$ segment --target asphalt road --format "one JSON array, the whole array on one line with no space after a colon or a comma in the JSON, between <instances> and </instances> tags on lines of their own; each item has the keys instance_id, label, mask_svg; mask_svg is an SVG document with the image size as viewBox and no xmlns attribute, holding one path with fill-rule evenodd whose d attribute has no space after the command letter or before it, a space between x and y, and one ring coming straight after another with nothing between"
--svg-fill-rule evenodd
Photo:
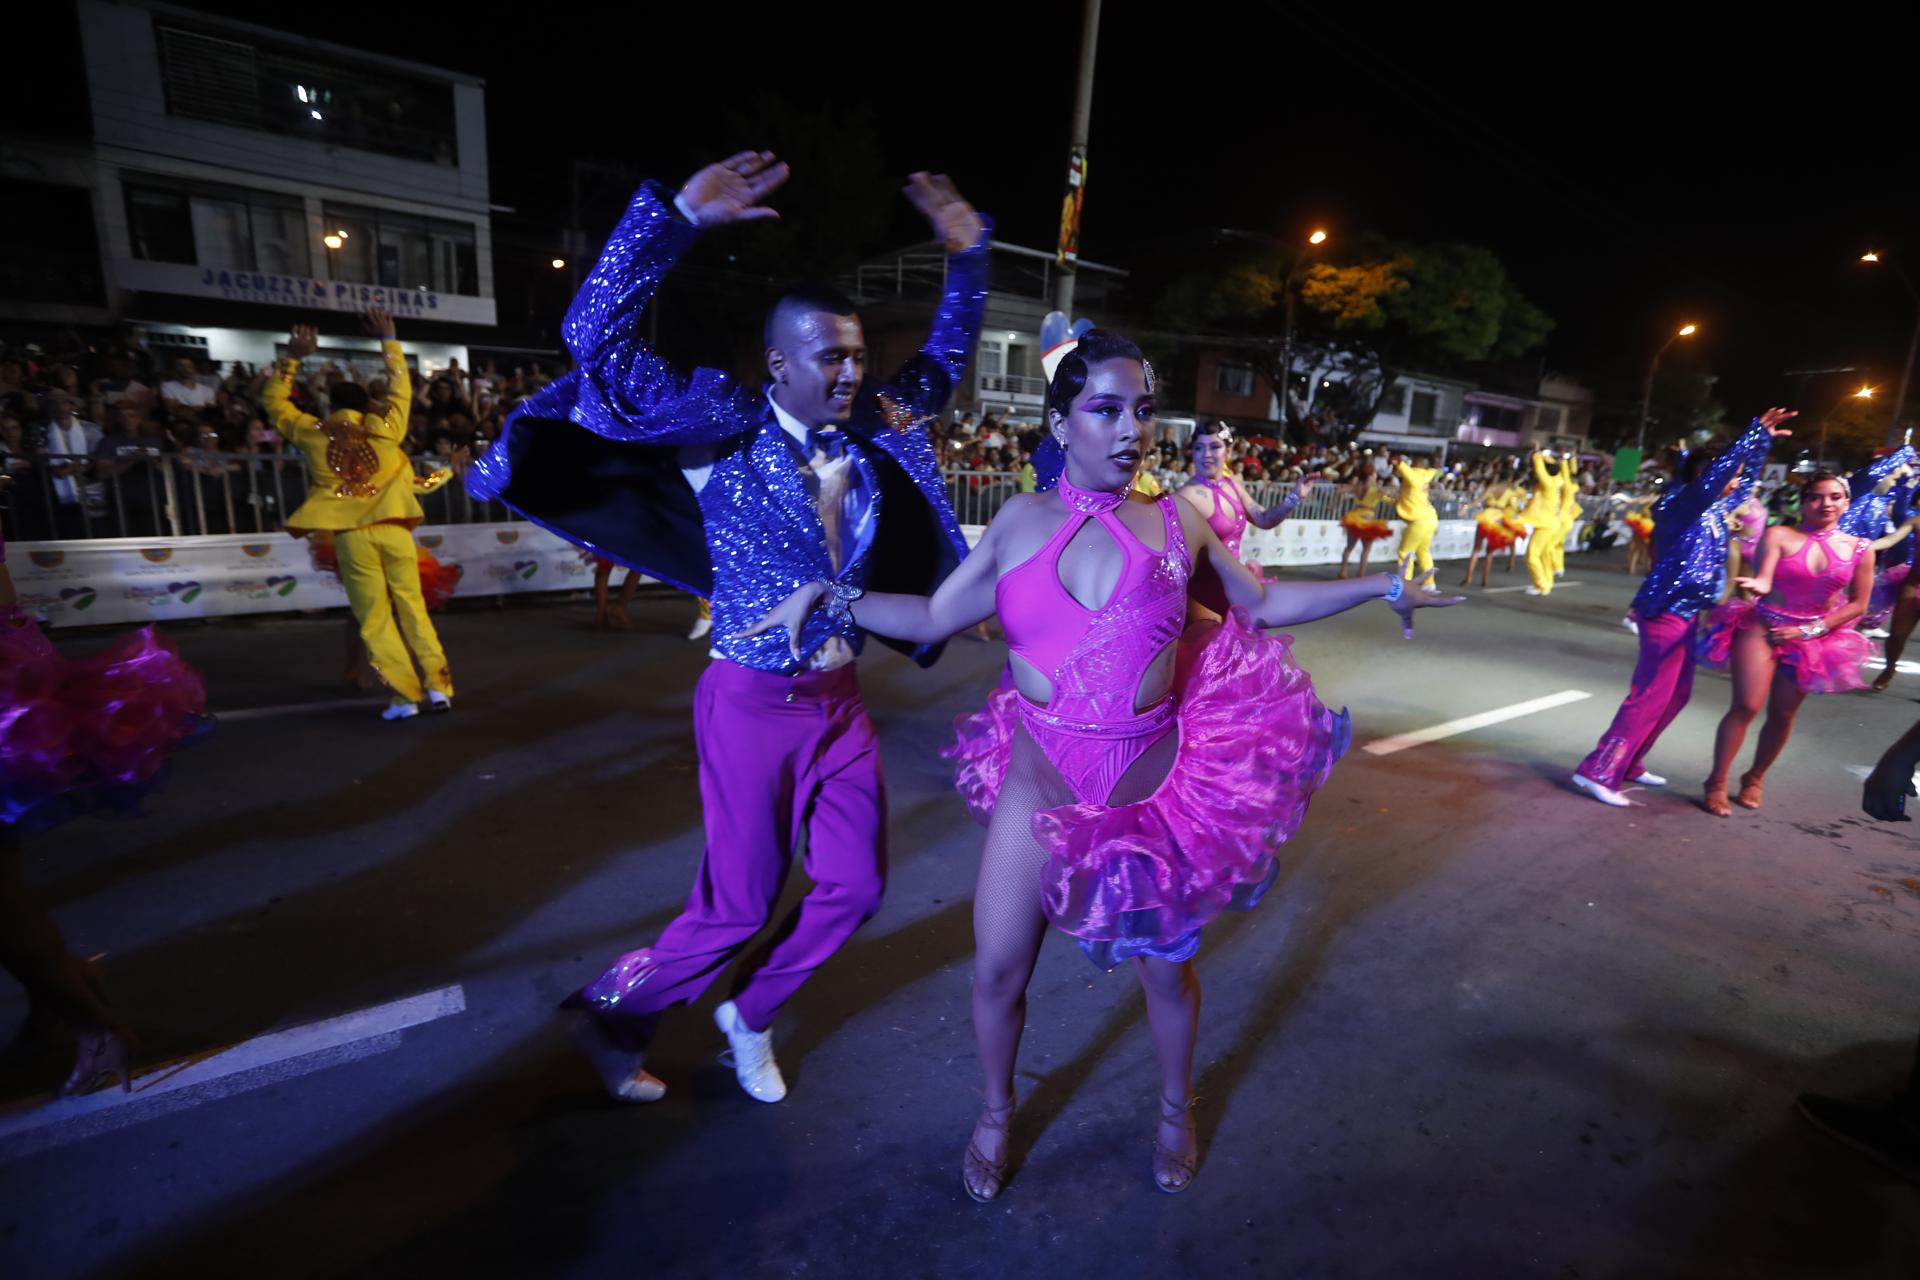
<instances>
[{"instance_id":1,"label":"asphalt road","mask_svg":"<svg viewBox=\"0 0 1920 1280\"><path fill-rule=\"evenodd\" d=\"M1298 630L1297 651L1329 702L1354 711L1357 745L1315 804L1266 903L1211 928L1199 965L1207 995L1199 1055L1203 1168L1191 1192L1166 1198L1148 1180L1156 1082L1141 1000L1129 975L1097 973L1064 938L1050 938L1033 985L1013 1183L990 1207L966 1199L958 1169L978 1095L967 1003L971 884L980 840L936 755L953 717L978 705L1003 649L962 640L928 673L876 649L862 675L887 754L894 863L886 906L775 1024L791 1097L769 1108L738 1091L709 1018L725 984L666 1029L649 1062L672 1092L650 1108L611 1105L561 1035L554 1002L664 924L685 894L701 845L688 706L702 651L683 640L691 603L671 595L642 600L633 634L593 632L581 603L458 608L442 622L459 689L453 716L390 726L337 687L341 623L306 618L179 630L227 722L190 754L142 820L71 825L30 847L33 870L82 954L100 953L116 1002L145 1038L134 1098L49 1104L31 1094L54 1064L15 1052L1 1073L0 1274L896 1276L1910 1276L1920 1272L1920 1212L1914 1193L1807 1128L1790 1105L1799 1090L1883 1097L1902 1080L1920 1022L1915 982L1920 866L1912 828L1872 824L1858 813L1859 776L1916 715L1920 682L1810 702L1761 811L1715 821L1695 801L1727 683L1710 673L1649 763L1675 782L1629 811L1604 809L1565 784L1623 693L1635 643L1619 624L1632 584L1614 568L1574 557L1567 587L1544 602L1507 589L1425 618L1412 645L1380 605ZM1384 756L1365 743L1568 691L1591 696ZM11 988L0 990L0 1027L24 1011Z\"/></svg>"}]
</instances>

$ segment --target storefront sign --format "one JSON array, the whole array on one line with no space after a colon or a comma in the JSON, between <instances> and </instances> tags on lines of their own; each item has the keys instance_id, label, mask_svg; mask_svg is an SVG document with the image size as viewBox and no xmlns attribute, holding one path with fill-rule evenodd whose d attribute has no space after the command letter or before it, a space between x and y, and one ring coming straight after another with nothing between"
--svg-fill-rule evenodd
<instances>
[{"instance_id":1,"label":"storefront sign","mask_svg":"<svg viewBox=\"0 0 1920 1280\"><path fill-rule=\"evenodd\" d=\"M321 279L133 259L114 259L115 284L122 289L220 299L301 309L355 312L382 305L399 318L423 318L490 326L496 323L495 300Z\"/></svg>"}]
</instances>

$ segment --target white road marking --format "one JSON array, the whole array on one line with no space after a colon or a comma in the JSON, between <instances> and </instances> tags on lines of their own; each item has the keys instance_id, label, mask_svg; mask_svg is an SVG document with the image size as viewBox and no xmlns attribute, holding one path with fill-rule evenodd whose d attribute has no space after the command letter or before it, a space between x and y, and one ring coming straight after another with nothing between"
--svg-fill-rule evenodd
<instances>
[{"instance_id":1,"label":"white road marking","mask_svg":"<svg viewBox=\"0 0 1920 1280\"><path fill-rule=\"evenodd\" d=\"M289 715L305 714L345 709L384 706L388 698L353 698L244 709L214 713L215 719L222 723L266 719Z\"/></svg>"},{"instance_id":2,"label":"white road marking","mask_svg":"<svg viewBox=\"0 0 1920 1280\"><path fill-rule=\"evenodd\" d=\"M1592 696L1588 691L1566 690L1558 693L1446 722L1408 733L1385 738L1365 745L1362 750L1377 756L1389 755L1417 746L1586 699Z\"/></svg>"},{"instance_id":3,"label":"white road marking","mask_svg":"<svg viewBox=\"0 0 1920 1280\"><path fill-rule=\"evenodd\" d=\"M393 1049L399 1045L402 1030L465 1012L464 987L457 984L306 1025L270 1033L227 1047L137 1071L132 1093L122 1092L116 1085L79 1098L29 1099L0 1109L0 1162L16 1159L68 1143Z\"/></svg>"},{"instance_id":4,"label":"white road marking","mask_svg":"<svg viewBox=\"0 0 1920 1280\"><path fill-rule=\"evenodd\" d=\"M1530 584L1504 586L1496 588L1483 588L1481 594L1495 594L1526 591ZM1581 586L1582 582L1574 581L1562 581L1555 584L1554 591Z\"/></svg>"}]
</instances>

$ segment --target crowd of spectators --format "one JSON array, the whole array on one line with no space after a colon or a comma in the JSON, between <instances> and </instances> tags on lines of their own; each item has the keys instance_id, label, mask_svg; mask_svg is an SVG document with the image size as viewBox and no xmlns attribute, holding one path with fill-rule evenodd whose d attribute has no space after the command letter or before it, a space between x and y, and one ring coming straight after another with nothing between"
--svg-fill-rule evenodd
<instances>
[{"instance_id":1,"label":"crowd of spectators","mask_svg":"<svg viewBox=\"0 0 1920 1280\"><path fill-rule=\"evenodd\" d=\"M0 476L0 508L7 537L16 540L272 531L305 491L297 462L279 460L283 444L260 407L260 391L271 369L239 363L216 364L194 354L150 348L141 329L128 329L109 342L91 344L70 330L53 341L0 349ZM408 449L428 467L452 465L489 447L512 408L550 380L538 364L501 372L492 361L479 373L462 369L456 359L444 370L415 375ZM303 366L292 397L299 407L324 418L330 389L344 380L362 381L376 401L386 395L377 357L370 353L346 363L315 358Z\"/></svg>"}]
</instances>

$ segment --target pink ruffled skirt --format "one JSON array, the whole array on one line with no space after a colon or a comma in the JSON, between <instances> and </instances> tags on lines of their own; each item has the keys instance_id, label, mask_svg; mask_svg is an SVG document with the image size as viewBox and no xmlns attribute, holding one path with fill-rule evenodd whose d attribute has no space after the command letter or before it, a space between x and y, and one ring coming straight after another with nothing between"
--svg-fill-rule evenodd
<instances>
[{"instance_id":1,"label":"pink ruffled skirt","mask_svg":"<svg viewBox=\"0 0 1920 1280\"><path fill-rule=\"evenodd\" d=\"M1808 693L1828 693L1849 691L1867 687L1859 669L1876 655L1876 646L1850 625L1813 639L1797 639L1773 644L1779 662L1793 669L1797 683ZM1706 620L1699 643L1698 658L1713 669L1725 670L1729 664L1734 633L1742 629L1763 629L1809 621L1774 614L1755 601L1735 597L1716 607Z\"/></svg>"},{"instance_id":2,"label":"pink ruffled skirt","mask_svg":"<svg viewBox=\"0 0 1920 1280\"><path fill-rule=\"evenodd\" d=\"M131 634L102 652L71 660L63 657L23 612L0 609L0 824L41 831L81 812L97 809L131 810L161 780L170 752L207 729L203 679L151 625Z\"/></svg>"},{"instance_id":3,"label":"pink ruffled skirt","mask_svg":"<svg viewBox=\"0 0 1920 1280\"><path fill-rule=\"evenodd\" d=\"M1223 621L1194 624L1182 640L1174 688L1179 743L1172 769L1151 797L1125 805L1075 803L1035 812L1031 830L1047 856L1041 902L1049 923L1074 937L1094 963L1105 969L1138 954L1183 961L1197 950L1200 929L1225 910L1254 906L1278 873L1277 851L1302 824L1310 800L1348 747L1352 722L1345 711L1331 712L1317 699L1309 676L1291 657L1291 637L1266 635L1253 628L1245 610L1236 609ZM981 711L956 720L956 741L941 753L956 763L956 786L979 822L988 822L1004 781L1018 724L1018 694L1003 682Z\"/></svg>"}]
</instances>

